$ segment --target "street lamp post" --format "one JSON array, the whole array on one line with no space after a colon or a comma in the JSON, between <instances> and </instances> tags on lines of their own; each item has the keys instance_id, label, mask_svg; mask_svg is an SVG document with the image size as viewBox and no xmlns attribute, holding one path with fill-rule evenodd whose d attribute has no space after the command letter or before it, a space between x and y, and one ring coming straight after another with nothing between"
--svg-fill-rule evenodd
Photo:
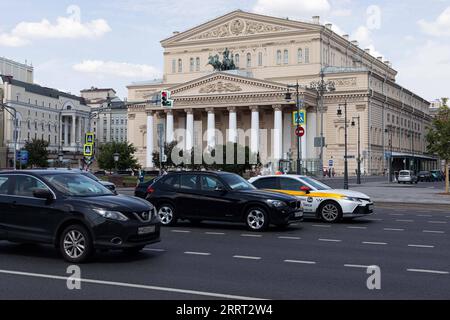
<instances>
[{"instance_id":1,"label":"street lamp post","mask_svg":"<svg viewBox=\"0 0 450 320\"><path fill-rule=\"evenodd\" d=\"M321 69L320 76L320 80L310 84L310 88L316 90L319 96L319 105L321 129L320 130L320 146L319 167L320 173L323 174L323 157L324 139L323 120L324 98L324 94L327 92L331 92L335 91L335 86L334 82L330 81L324 81L325 74L323 69Z\"/></svg>"},{"instance_id":2,"label":"street lamp post","mask_svg":"<svg viewBox=\"0 0 450 320\"><path fill-rule=\"evenodd\" d=\"M347 190L349 189L348 172L348 147L347 143L348 139L347 130L347 101L345 101L344 106L344 119L345 125L344 123L345 133L345 140L344 145L345 143L344 162L344 189ZM341 116L342 114L342 110L340 109L341 105L339 105L339 108L336 115Z\"/></svg>"},{"instance_id":3,"label":"street lamp post","mask_svg":"<svg viewBox=\"0 0 450 320\"><path fill-rule=\"evenodd\" d=\"M118 173L118 162L120 158L120 154L116 152L113 155L113 159L115 163L115 169L117 175Z\"/></svg>"},{"instance_id":4,"label":"street lamp post","mask_svg":"<svg viewBox=\"0 0 450 320\"><path fill-rule=\"evenodd\" d=\"M393 134L393 130L392 126L389 125L385 130L385 133L388 133L389 141L389 146L390 150L389 152L390 154L388 158L389 160L389 164L388 168L389 172L389 182L392 182L393 180L393 174L392 169L393 169L392 165L393 155L393 138L392 140Z\"/></svg>"},{"instance_id":5,"label":"street lamp post","mask_svg":"<svg viewBox=\"0 0 450 320\"><path fill-rule=\"evenodd\" d=\"M297 117L296 122L298 131L301 127L300 121L298 120L303 104L303 99L300 99L300 95L299 91L300 87L298 80L296 85L289 85L287 86L288 90L286 94L286 100L290 101L291 99L291 94L289 91L290 88L295 88L296 92L296 101ZM301 145L301 141L302 137L298 135L297 140L297 162L296 171L298 175L302 175L302 158Z\"/></svg>"},{"instance_id":6,"label":"street lamp post","mask_svg":"<svg viewBox=\"0 0 450 320\"><path fill-rule=\"evenodd\" d=\"M353 117L352 120L352 125L354 128L355 124L355 120L357 120L358 124L358 149L357 168L357 184L360 185L361 183L361 150L360 123L360 115L356 116L358 117Z\"/></svg>"},{"instance_id":7,"label":"street lamp post","mask_svg":"<svg viewBox=\"0 0 450 320\"><path fill-rule=\"evenodd\" d=\"M58 154L58 161L61 168L64 159L64 155L62 151L60 150Z\"/></svg>"}]
</instances>

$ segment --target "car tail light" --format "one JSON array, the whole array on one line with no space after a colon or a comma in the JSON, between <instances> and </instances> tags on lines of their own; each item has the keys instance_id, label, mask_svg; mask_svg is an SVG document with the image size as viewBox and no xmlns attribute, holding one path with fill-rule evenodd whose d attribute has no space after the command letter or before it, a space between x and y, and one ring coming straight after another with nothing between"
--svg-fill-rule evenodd
<instances>
[{"instance_id":1,"label":"car tail light","mask_svg":"<svg viewBox=\"0 0 450 320\"><path fill-rule=\"evenodd\" d=\"M150 194L154 192L155 191L153 187L152 189L152 186L149 186L147 189L147 193Z\"/></svg>"}]
</instances>

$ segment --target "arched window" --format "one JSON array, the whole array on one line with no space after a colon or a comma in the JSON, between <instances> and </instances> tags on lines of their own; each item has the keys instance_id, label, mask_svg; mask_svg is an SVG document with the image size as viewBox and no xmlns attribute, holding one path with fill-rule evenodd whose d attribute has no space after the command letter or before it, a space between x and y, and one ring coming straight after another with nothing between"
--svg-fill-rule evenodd
<instances>
[{"instance_id":1,"label":"arched window","mask_svg":"<svg viewBox=\"0 0 450 320\"><path fill-rule=\"evenodd\" d=\"M252 63L251 53L247 53L246 60L246 64L247 68L250 68Z\"/></svg>"},{"instance_id":2,"label":"arched window","mask_svg":"<svg viewBox=\"0 0 450 320\"><path fill-rule=\"evenodd\" d=\"M262 52L259 52L258 55L258 66L262 66L263 64L263 56Z\"/></svg>"},{"instance_id":3,"label":"arched window","mask_svg":"<svg viewBox=\"0 0 450 320\"><path fill-rule=\"evenodd\" d=\"M310 63L310 61L309 48L305 48L304 55L304 62L306 63Z\"/></svg>"},{"instance_id":4,"label":"arched window","mask_svg":"<svg viewBox=\"0 0 450 320\"><path fill-rule=\"evenodd\" d=\"M196 59L196 71L200 71L200 59L198 56Z\"/></svg>"},{"instance_id":5,"label":"arched window","mask_svg":"<svg viewBox=\"0 0 450 320\"><path fill-rule=\"evenodd\" d=\"M193 72L194 70L195 65L194 64L194 58L190 58L190 72Z\"/></svg>"},{"instance_id":6,"label":"arched window","mask_svg":"<svg viewBox=\"0 0 450 320\"><path fill-rule=\"evenodd\" d=\"M284 54L283 59L284 64L288 64L289 62L289 54L288 50L284 50Z\"/></svg>"},{"instance_id":7,"label":"arched window","mask_svg":"<svg viewBox=\"0 0 450 320\"><path fill-rule=\"evenodd\" d=\"M235 54L235 58L234 60L236 67L239 67L240 61L240 59L239 54Z\"/></svg>"},{"instance_id":8,"label":"arched window","mask_svg":"<svg viewBox=\"0 0 450 320\"><path fill-rule=\"evenodd\" d=\"M276 62L279 66L281 63L281 50L277 50L276 61Z\"/></svg>"},{"instance_id":9,"label":"arched window","mask_svg":"<svg viewBox=\"0 0 450 320\"><path fill-rule=\"evenodd\" d=\"M303 51L300 47L298 50L297 57L297 59L299 64L302 63L303 63Z\"/></svg>"},{"instance_id":10,"label":"arched window","mask_svg":"<svg viewBox=\"0 0 450 320\"><path fill-rule=\"evenodd\" d=\"M179 59L178 62L178 72L182 72L183 69L182 64L182 59Z\"/></svg>"}]
</instances>

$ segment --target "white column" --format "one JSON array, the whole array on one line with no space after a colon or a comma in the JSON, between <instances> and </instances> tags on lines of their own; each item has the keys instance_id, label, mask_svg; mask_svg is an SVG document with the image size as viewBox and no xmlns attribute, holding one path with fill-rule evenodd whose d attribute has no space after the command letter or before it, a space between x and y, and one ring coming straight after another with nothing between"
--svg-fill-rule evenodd
<instances>
[{"instance_id":1,"label":"white column","mask_svg":"<svg viewBox=\"0 0 450 320\"><path fill-rule=\"evenodd\" d=\"M76 116L74 115L72 115L72 120L71 137L71 141L70 145L74 147L76 146Z\"/></svg>"},{"instance_id":2,"label":"white column","mask_svg":"<svg viewBox=\"0 0 450 320\"><path fill-rule=\"evenodd\" d=\"M154 135L154 130L153 126L154 122L153 112L149 111L148 113L147 111L147 133L146 131L147 136L146 157L146 167L149 168L153 168L153 163L152 154L154 149L154 145L153 144L154 140L153 133Z\"/></svg>"},{"instance_id":3,"label":"white column","mask_svg":"<svg viewBox=\"0 0 450 320\"><path fill-rule=\"evenodd\" d=\"M207 146L210 148L214 148L215 146L215 115L214 110L213 108L209 108L205 110L208 112L207 119Z\"/></svg>"},{"instance_id":4,"label":"white column","mask_svg":"<svg viewBox=\"0 0 450 320\"><path fill-rule=\"evenodd\" d=\"M273 141L273 158L276 162L276 160L280 160L282 157L282 138L283 130L282 125L283 127L282 112L282 107L279 105L273 107L274 109L274 120ZM278 164L276 164L277 169L278 168Z\"/></svg>"},{"instance_id":5,"label":"white column","mask_svg":"<svg viewBox=\"0 0 450 320\"><path fill-rule=\"evenodd\" d=\"M186 114L186 122L185 143L185 150L189 152L190 152L193 147L194 139L194 117L193 110L191 109L187 109L185 110Z\"/></svg>"},{"instance_id":6,"label":"white column","mask_svg":"<svg viewBox=\"0 0 450 320\"><path fill-rule=\"evenodd\" d=\"M68 117L64 117L64 146L68 146L69 144L68 138L69 134L68 136L69 128L69 119Z\"/></svg>"},{"instance_id":7,"label":"white column","mask_svg":"<svg viewBox=\"0 0 450 320\"><path fill-rule=\"evenodd\" d=\"M258 107L250 107L251 113L251 134L250 145L250 149L252 153L257 153L259 150L259 114Z\"/></svg>"},{"instance_id":8,"label":"white column","mask_svg":"<svg viewBox=\"0 0 450 320\"><path fill-rule=\"evenodd\" d=\"M236 108L234 107L230 107L228 108L229 114L229 121L228 138L228 142L235 143L237 143L237 117Z\"/></svg>"},{"instance_id":9,"label":"white column","mask_svg":"<svg viewBox=\"0 0 450 320\"><path fill-rule=\"evenodd\" d=\"M80 146L84 144L83 133L83 118L81 117L79 117L78 123L79 127L78 126L79 132L79 138Z\"/></svg>"},{"instance_id":10,"label":"white column","mask_svg":"<svg viewBox=\"0 0 450 320\"><path fill-rule=\"evenodd\" d=\"M170 143L173 142L174 138L174 121L173 114L172 110L166 110L166 143Z\"/></svg>"}]
</instances>

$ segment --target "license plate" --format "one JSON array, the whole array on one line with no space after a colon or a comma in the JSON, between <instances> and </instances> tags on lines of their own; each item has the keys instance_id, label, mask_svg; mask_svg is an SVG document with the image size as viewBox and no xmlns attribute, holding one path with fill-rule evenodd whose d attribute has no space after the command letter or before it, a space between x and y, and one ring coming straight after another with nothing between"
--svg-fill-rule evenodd
<instances>
[{"instance_id":1,"label":"license plate","mask_svg":"<svg viewBox=\"0 0 450 320\"><path fill-rule=\"evenodd\" d=\"M295 218L298 218L303 216L303 212L297 212L294 214Z\"/></svg>"},{"instance_id":2,"label":"license plate","mask_svg":"<svg viewBox=\"0 0 450 320\"><path fill-rule=\"evenodd\" d=\"M141 235L145 234L154 233L155 231L155 226L148 226L146 227L142 227L138 228L138 234Z\"/></svg>"}]
</instances>

